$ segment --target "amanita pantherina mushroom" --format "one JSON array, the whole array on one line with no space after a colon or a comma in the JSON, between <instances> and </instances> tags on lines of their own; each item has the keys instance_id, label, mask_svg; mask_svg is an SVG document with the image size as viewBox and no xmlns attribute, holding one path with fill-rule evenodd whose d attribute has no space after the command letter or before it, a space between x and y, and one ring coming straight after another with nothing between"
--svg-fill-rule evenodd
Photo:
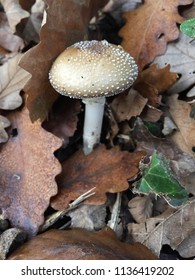
<instances>
[{"instance_id":1,"label":"amanita pantherina mushroom","mask_svg":"<svg viewBox=\"0 0 195 280\"><path fill-rule=\"evenodd\" d=\"M100 137L104 110L105 98L119 93L131 86L137 77L138 71L137 65L132 57L120 47L109 43L105 40L101 41L94 41L81 41L69 47L59 55L53 64L49 74L49 79L51 84L58 93L71 97L81 99L85 104L85 114L83 138L83 150L86 155L90 153L95 145L100 142Z\"/></svg>"}]
</instances>

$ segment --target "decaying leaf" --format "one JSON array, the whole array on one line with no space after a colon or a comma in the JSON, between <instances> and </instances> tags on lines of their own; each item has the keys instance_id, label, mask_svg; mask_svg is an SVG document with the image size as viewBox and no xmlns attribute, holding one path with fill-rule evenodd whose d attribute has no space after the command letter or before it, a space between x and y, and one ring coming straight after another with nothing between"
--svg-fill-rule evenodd
<instances>
[{"instance_id":1,"label":"decaying leaf","mask_svg":"<svg viewBox=\"0 0 195 280\"><path fill-rule=\"evenodd\" d=\"M17 52L23 48L24 47L24 43L23 39L16 35L12 33L12 31L10 27L6 16L4 12L0 12L0 46L12 52Z\"/></svg>"},{"instance_id":2,"label":"decaying leaf","mask_svg":"<svg viewBox=\"0 0 195 280\"><path fill-rule=\"evenodd\" d=\"M146 219L151 217L153 208L153 203L151 199L150 195L148 196L138 196L133 198L129 201L128 206L130 212L136 222L139 223L145 222Z\"/></svg>"},{"instance_id":3,"label":"decaying leaf","mask_svg":"<svg viewBox=\"0 0 195 280\"><path fill-rule=\"evenodd\" d=\"M61 231L63 230L51 230L39 235L34 239L28 242L22 246L12 254L9 258L11 260L34 260L38 259L47 260L107 260L121 259L125 260L129 260L134 259L134 260L145 259L147 260L152 259L157 259L157 257L150 252L146 247L141 244L137 243L132 245L120 242L116 237L115 233L109 228L104 228L103 230L96 232L92 232L82 229L76 229Z\"/></svg>"},{"instance_id":4,"label":"decaying leaf","mask_svg":"<svg viewBox=\"0 0 195 280\"><path fill-rule=\"evenodd\" d=\"M147 103L148 100L140 95L138 92L132 89L127 93L129 94L125 95L122 95L124 94L119 95L114 99L110 105L111 108L114 116L117 122L121 122L125 120L129 120L132 118L131 117L140 115L142 113L143 109Z\"/></svg>"},{"instance_id":5,"label":"decaying leaf","mask_svg":"<svg viewBox=\"0 0 195 280\"><path fill-rule=\"evenodd\" d=\"M6 118L0 115L0 143L3 143L7 141L8 139L8 135L6 131L5 132L5 128L9 127L10 125L10 121Z\"/></svg>"},{"instance_id":6,"label":"decaying leaf","mask_svg":"<svg viewBox=\"0 0 195 280\"><path fill-rule=\"evenodd\" d=\"M146 0L142 6L135 10L125 13L124 16L126 23L122 29L120 30L119 34L123 39L122 45L126 51L128 51L135 59L138 64L140 69L142 69L151 62L156 56L164 53L166 49L167 43L174 40L178 38L179 34L179 30L177 27L177 23L181 23L183 19L178 12L178 5L187 5L192 3L192 0L176 0L162 0L156 1Z\"/></svg>"},{"instance_id":7,"label":"decaying leaf","mask_svg":"<svg viewBox=\"0 0 195 280\"><path fill-rule=\"evenodd\" d=\"M187 244L183 245L183 249L181 244L191 238L192 238L194 230L195 224L195 201L193 200L175 212L173 209L168 209L160 215L152 218L147 219L146 222L139 224L128 224L129 233L135 242L140 242L150 248L153 253L159 256L161 249L163 245L170 245L173 250L177 250L181 252L184 250L190 250L190 248L187 248ZM188 251L189 255L193 257L193 243L192 245L192 252ZM187 253L183 251L185 257Z\"/></svg>"},{"instance_id":8,"label":"decaying leaf","mask_svg":"<svg viewBox=\"0 0 195 280\"><path fill-rule=\"evenodd\" d=\"M144 155L144 152L130 153L126 151L120 151L119 147L115 147L107 151L104 145L100 145L92 153L87 156L85 156L82 150L77 151L76 153L63 163L63 171L57 178L59 189L58 195L52 199L52 207L58 210L64 209L70 202L74 200L82 194L96 186L95 194L84 202L86 204L104 204L106 201L106 192L114 193L121 192L127 189L129 185L128 184L127 179L137 174L139 162Z\"/></svg>"},{"instance_id":9,"label":"decaying leaf","mask_svg":"<svg viewBox=\"0 0 195 280\"><path fill-rule=\"evenodd\" d=\"M63 149L67 146L69 142L69 138L73 136L77 127L78 120L78 116L77 116L80 112L81 108L81 104L79 100L71 99L67 97L62 97L62 99L57 100L57 101L54 105L50 114L48 118L43 124L43 126L45 129L58 137L63 140Z\"/></svg>"},{"instance_id":10,"label":"decaying leaf","mask_svg":"<svg viewBox=\"0 0 195 280\"><path fill-rule=\"evenodd\" d=\"M195 153L193 152L193 148L195 145L195 120L192 118L190 116L191 109L190 104L181 100L178 100L178 95L173 95L168 97L167 100L167 104L169 107L169 111L172 118L178 129L172 136L173 139L176 144L184 151L190 154L195 157Z\"/></svg>"},{"instance_id":11,"label":"decaying leaf","mask_svg":"<svg viewBox=\"0 0 195 280\"><path fill-rule=\"evenodd\" d=\"M81 2L80 1L64 0L53 1L51 0L43 0L47 6L46 13L47 11L47 19L46 23L42 28L40 32L40 43L26 53L20 64L25 70L32 74L32 77L26 86L25 91L28 95L27 106L30 112L30 116L32 121L39 119L43 120L48 116L48 111L58 96L58 95L51 86L48 79L48 74L54 59L67 47L78 41L83 40L87 30L87 24L92 15L91 11L94 5L94 1L85 0ZM95 2L96 6L100 5L102 1ZM66 11L64 16L64 11Z\"/></svg>"},{"instance_id":12,"label":"decaying leaf","mask_svg":"<svg viewBox=\"0 0 195 280\"><path fill-rule=\"evenodd\" d=\"M164 213L158 217L150 218L146 222L139 225L134 225L130 224L129 227L130 232L133 237L134 241L140 242L144 244L149 248L157 255L159 256L161 248L165 244L170 245L173 250L177 249L177 248L181 243L184 239L191 235L194 230L195 224L195 201L193 200L188 203L173 213L169 212ZM138 233L142 232L142 235Z\"/></svg>"},{"instance_id":13,"label":"decaying leaf","mask_svg":"<svg viewBox=\"0 0 195 280\"><path fill-rule=\"evenodd\" d=\"M61 167L53 153L60 147L61 141L53 135L43 129L40 122L38 121L32 124L29 118L28 112L25 108L20 112L14 112L10 113L9 118L12 124L12 132L7 143L2 147L0 169L0 187L1 191L0 202L0 208L4 217L10 221L12 226L18 227L23 229L27 232L29 236L35 235L39 227L43 222L43 214L47 207L48 207L50 198L57 193L57 186L55 180L55 176L60 173Z\"/></svg>"},{"instance_id":14,"label":"decaying leaf","mask_svg":"<svg viewBox=\"0 0 195 280\"><path fill-rule=\"evenodd\" d=\"M28 17L29 15L29 13L21 8L20 3L19 5L19 0L1 0L1 4L2 4L8 18L9 24L11 28L13 33L16 31L16 25L24 18Z\"/></svg>"},{"instance_id":15,"label":"decaying leaf","mask_svg":"<svg viewBox=\"0 0 195 280\"><path fill-rule=\"evenodd\" d=\"M185 258L191 258L195 256L195 232L193 232L187 236L179 245L177 248L177 250L182 257Z\"/></svg>"},{"instance_id":16,"label":"decaying leaf","mask_svg":"<svg viewBox=\"0 0 195 280\"><path fill-rule=\"evenodd\" d=\"M168 89L176 82L177 78L177 73L174 73L170 72L170 65L168 65L160 70L157 66L157 65L153 64L148 68L140 73L134 85L134 88L144 97L148 99L148 104L154 107L158 107L160 105L162 96L160 95L163 93Z\"/></svg>"},{"instance_id":17,"label":"decaying leaf","mask_svg":"<svg viewBox=\"0 0 195 280\"><path fill-rule=\"evenodd\" d=\"M171 66L171 71L175 72L181 75L177 82L173 85L169 91L171 93L179 93L190 88L191 88L190 93L187 94L190 95L195 92L194 91L195 75L194 69L195 59L195 43L192 39L185 35L181 33L178 41L168 44L167 50L166 51L164 55L157 57L154 61L154 63L158 63L159 67L163 67L168 64L172 65Z\"/></svg>"},{"instance_id":18,"label":"decaying leaf","mask_svg":"<svg viewBox=\"0 0 195 280\"><path fill-rule=\"evenodd\" d=\"M35 4L31 7L31 12L27 22L23 31L23 37L27 43L28 42L33 41L37 43L39 42L39 34L43 19L43 15L45 6L45 4L43 0L36 0Z\"/></svg>"},{"instance_id":19,"label":"decaying leaf","mask_svg":"<svg viewBox=\"0 0 195 280\"><path fill-rule=\"evenodd\" d=\"M22 99L20 95L20 92L23 88L26 83L29 79L30 78L30 74L20 67L19 68L18 64L22 56L22 54L17 53L14 57L9 59L3 66L0 66L0 109L8 110L12 110L18 108L22 103Z\"/></svg>"},{"instance_id":20,"label":"decaying leaf","mask_svg":"<svg viewBox=\"0 0 195 280\"><path fill-rule=\"evenodd\" d=\"M74 228L84 228L88 230L99 230L106 226L106 217L107 213L106 212L106 205L80 205L79 207L75 209L68 213L68 216L71 217L71 227Z\"/></svg>"}]
</instances>

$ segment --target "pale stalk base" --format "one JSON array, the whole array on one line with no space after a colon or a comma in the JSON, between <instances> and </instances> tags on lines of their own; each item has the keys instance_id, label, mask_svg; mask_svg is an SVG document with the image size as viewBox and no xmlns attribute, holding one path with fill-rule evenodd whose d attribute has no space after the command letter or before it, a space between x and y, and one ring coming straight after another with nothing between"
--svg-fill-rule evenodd
<instances>
[{"instance_id":1,"label":"pale stalk base","mask_svg":"<svg viewBox=\"0 0 195 280\"><path fill-rule=\"evenodd\" d=\"M85 155L86 155L90 154L93 150L94 146L100 142L100 138L102 126L103 117L104 113L105 97L100 97L102 98L93 98L82 100L85 104L85 118L84 122L83 141L83 150Z\"/></svg>"}]
</instances>

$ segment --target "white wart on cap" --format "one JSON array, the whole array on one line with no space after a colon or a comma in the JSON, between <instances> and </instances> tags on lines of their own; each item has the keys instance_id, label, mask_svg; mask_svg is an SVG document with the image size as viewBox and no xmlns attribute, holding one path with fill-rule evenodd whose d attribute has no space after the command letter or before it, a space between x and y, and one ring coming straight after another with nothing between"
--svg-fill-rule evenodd
<instances>
[{"instance_id":1,"label":"white wart on cap","mask_svg":"<svg viewBox=\"0 0 195 280\"><path fill-rule=\"evenodd\" d=\"M138 69L134 60L130 55L130 54L124 51L121 46L117 46L109 43L105 40L101 41L94 41L85 41L79 42L69 47L57 57L53 64L49 74L49 78L50 82L57 92L70 97L84 99L82 98L87 98L109 96L117 94L123 91L131 86L137 77L138 73Z\"/></svg>"}]
</instances>

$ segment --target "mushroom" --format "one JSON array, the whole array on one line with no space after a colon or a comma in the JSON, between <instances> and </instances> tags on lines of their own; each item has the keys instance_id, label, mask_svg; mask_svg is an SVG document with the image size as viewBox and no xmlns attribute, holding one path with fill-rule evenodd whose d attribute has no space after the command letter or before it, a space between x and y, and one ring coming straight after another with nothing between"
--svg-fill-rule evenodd
<instances>
[{"instance_id":1,"label":"mushroom","mask_svg":"<svg viewBox=\"0 0 195 280\"><path fill-rule=\"evenodd\" d=\"M51 84L56 91L61 94L69 97L82 99L85 104L85 114L83 138L83 150L86 155L92 152L95 145L99 143L101 133L105 101L106 97L118 94L131 86L137 77L138 73L138 68L133 58L119 46L109 43L105 40L101 41L92 40L94 41L82 41L74 44L63 51L56 59L53 64L49 73L49 79Z\"/></svg>"}]
</instances>

